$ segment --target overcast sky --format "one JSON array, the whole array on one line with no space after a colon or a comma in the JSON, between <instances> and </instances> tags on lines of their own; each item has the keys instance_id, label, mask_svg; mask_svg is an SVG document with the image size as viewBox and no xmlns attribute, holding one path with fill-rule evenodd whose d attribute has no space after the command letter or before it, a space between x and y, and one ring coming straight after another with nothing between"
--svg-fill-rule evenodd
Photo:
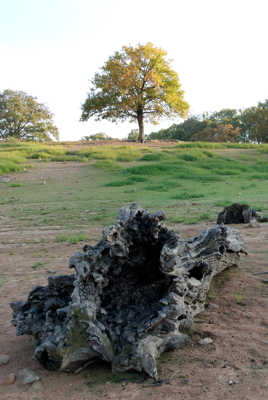
<instances>
[{"instance_id":1,"label":"overcast sky","mask_svg":"<svg viewBox=\"0 0 268 400\"><path fill-rule=\"evenodd\" d=\"M0 0L0 90L8 89L21 90L36 97L39 102L45 103L54 115L54 120L60 131L60 140L79 140L82 136L102 132L114 137L126 137L132 128L136 128L136 124L123 123L95 122L93 118L87 122L80 122L81 106L85 99L89 88L89 81L110 56L125 45L146 44L149 40L157 47L162 47L173 61L171 66L178 72L185 94L185 99L189 102L192 114L218 110L222 108L244 108L255 104L268 98L268 57L267 52L268 26L267 22L268 8L268 0ZM164 120L157 126L146 124L145 134L181 121L177 120Z\"/></svg>"}]
</instances>

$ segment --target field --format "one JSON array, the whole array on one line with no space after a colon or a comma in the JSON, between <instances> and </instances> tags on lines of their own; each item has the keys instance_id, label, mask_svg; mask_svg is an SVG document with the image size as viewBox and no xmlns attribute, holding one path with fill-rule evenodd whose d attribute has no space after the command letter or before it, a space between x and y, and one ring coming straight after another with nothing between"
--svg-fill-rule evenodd
<instances>
[{"instance_id":1,"label":"field","mask_svg":"<svg viewBox=\"0 0 268 400\"><path fill-rule=\"evenodd\" d=\"M268 146L213 144L209 143L128 145L123 144L91 146L77 143L44 145L28 143L9 142L0 144L0 258L1 262L0 279L1 310L0 315L1 353L9 354L11 359L8 365L0 367L0 379L25 367L33 368L41 377L40 387L21 388L16 384L0 388L0 398L11 399L88 399L103 398L126 399L164 398L203 399L263 399L268 390L268 317L267 313L268 287L256 272L267 271L267 255L268 223L255 227L236 225L246 241L250 256L241 258L241 267L225 273L216 280L211 290L208 302L212 303L196 322L191 343L182 350L162 356L159 362L159 371L162 378L170 382L156 387L148 380L143 382L138 373L113 374L106 365L101 364L71 376L61 373L44 371L38 363L31 360L32 344L27 337L15 337L15 328L10 325L11 315L9 302L25 298L32 285L45 285L49 275L55 273L70 273L68 266L69 257L86 243L93 245L101 238L102 227L114 223L120 207L133 202L151 210L165 210L167 224L187 237L193 236L209 226L215 224L218 212L225 206L234 202L247 203L260 212L268 215ZM207 336L213 338L213 343L205 346L199 344L200 338Z\"/></svg>"}]
</instances>

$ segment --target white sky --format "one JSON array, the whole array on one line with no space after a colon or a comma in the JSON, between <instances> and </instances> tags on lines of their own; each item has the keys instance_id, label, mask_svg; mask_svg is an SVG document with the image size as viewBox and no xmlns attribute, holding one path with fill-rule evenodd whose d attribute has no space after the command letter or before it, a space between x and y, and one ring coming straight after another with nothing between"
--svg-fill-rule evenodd
<instances>
[{"instance_id":1,"label":"white sky","mask_svg":"<svg viewBox=\"0 0 268 400\"><path fill-rule=\"evenodd\" d=\"M192 114L218 110L222 108L242 108L254 105L268 98L268 56L267 52L268 30L268 0L262 0L7 0L0 0L0 90L8 89L21 90L36 97L39 102L45 103L54 115L54 120L60 131L60 140L78 140L83 136L100 132L104 132L113 137L126 137L130 130L137 127L135 123L126 123L94 122L94 118L86 122L79 122L81 112L80 108L86 97L89 87L89 81L110 56L124 45L152 42L156 47L161 47L168 52L168 57L173 59L172 67L178 72L185 94L185 98L190 104ZM177 120L164 120L157 126L146 124L145 134L181 121Z\"/></svg>"}]
</instances>

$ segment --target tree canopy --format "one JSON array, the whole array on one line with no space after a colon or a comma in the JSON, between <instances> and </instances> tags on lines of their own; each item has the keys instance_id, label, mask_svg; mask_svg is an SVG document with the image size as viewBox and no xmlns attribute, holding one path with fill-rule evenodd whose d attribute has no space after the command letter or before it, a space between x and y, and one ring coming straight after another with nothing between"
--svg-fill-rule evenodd
<instances>
[{"instance_id":1,"label":"tree canopy","mask_svg":"<svg viewBox=\"0 0 268 400\"><path fill-rule=\"evenodd\" d=\"M167 53L160 48L154 47L151 42L144 45L139 44L137 47L129 47L125 46L108 59L98 74L97 72L91 82L91 87L87 98L82 106L82 113L81 120L85 121L94 116L98 120L105 119L113 121L130 119L132 121L137 121L139 128L139 141L144 142L144 121L155 123L162 117L171 117L178 116L185 117L188 111L189 107L188 103L184 100L184 95L178 75L170 66L170 62L166 57Z\"/></svg>"},{"instance_id":2,"label":"tree canopy","mask_svg":"<svg viewBox=\"0 0 268 400\"><path fill-rule=\"evenodd\" d=\"M52 115L45 105L37 102L35 98L21 91L15 91L7 89L0 93L0 139L7 139L11 137L22 140L26 139L31 140L45 141L54 139L58 139L59 135L57 127L53 124Z\"/></svg>"}]
</instances>

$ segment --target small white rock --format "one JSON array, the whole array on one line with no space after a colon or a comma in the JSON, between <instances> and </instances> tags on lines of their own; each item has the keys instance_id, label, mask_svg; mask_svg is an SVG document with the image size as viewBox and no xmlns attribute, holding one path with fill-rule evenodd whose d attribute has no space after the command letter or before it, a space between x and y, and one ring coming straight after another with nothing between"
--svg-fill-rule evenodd
<instances>
[{"instance_id":1,"label":"small white rock","mask_svg":"<svg viewBox=\"0 0 268 400\"><path fill-rule=\"evenodd\" d=\"M210 344L214 342L213 341L210 337L207 337L199 340L199 344L204 345Z\"/></svg>"},{"instance_id":2,"label":"small white rock","mask_svg":"<svg viewBox=\"0 0 268 400\"><path fill-rule=\"evenodd\" d=\"M3 183L6 183L10 182L11 179L7 177L2 177L1 180Z\"/></svg>"},{"instance_id":3,"label":"small white rock","mask_svg":"<svg viewBox=\"0 0 268 400\"><path fill-rule=\"evenodd\" d=\"M18 379L19 377L19 382L24 385L33 383L34 382L39 380L40 379L38 375L33 370L26 368L25 368L19 371Z\"/></svg>"},{"instance_id":4,"label":"small white rock","mask_svg":"<svg viewBox=\"0 0 268 400\"><path fill-rule=\"evenodd\" d=\"M214 303L209 303L209 308L213 308L216 309L220 307L216 304Z\"/></svg>"},{"instance_id":5,"label":"small white rock","mask_svg":"<svg viewBox=\"0 0 268 400\"><path fill-rule=\"evenodd\" d=\"M260 223L255 219L252 219L249 224L248 227L251 228L258 228L260 227Z\"/></svg>"},{"instance_id":6,"label":"small white rock","mask_svg":"<svg viewBox=\"0 0 268 400\"><path fill-rule=\"evenodd\" d=\"M238 384L240 382L233 380L229 380L228 383L230 385Z\"/></svg>"},{"instance_id":7,"label":"small white rock","mask_svg":"<svg viewBox=\"0 0 268 400\"><path fill-rule=\"evenodd\" d=\"M0 366L2 365L6 365L9 361L10 360L10 356L8 355L1 354L0 357Z\"/></svg>"}]
</instances>

